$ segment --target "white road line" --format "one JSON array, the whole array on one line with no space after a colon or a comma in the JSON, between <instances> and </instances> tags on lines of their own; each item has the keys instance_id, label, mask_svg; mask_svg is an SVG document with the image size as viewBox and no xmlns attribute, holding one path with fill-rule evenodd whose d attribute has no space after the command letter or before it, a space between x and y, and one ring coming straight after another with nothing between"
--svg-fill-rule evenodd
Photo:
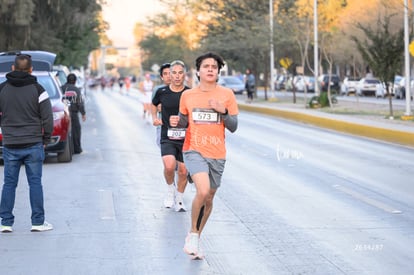
<instances>
[{"instance_id":1,"label":"white road line","mask_svg":"<svg viewBox=\"0 0 414 275\"><path fill-rule=\"evenodd\" d=\"M100 218L104 220L115 220L115 215L113 199L113 195L112 191L106 190L104 190L100 189L102 190L98 190L99 194L99 199L101 208L100 209Z\"/></svg>"},{"instance_id":2,"label":"white road line","mask_svg":"<svg viewBox=\"0 0 414 275\"><path fill-rule=\"evenodd\" d=\"M383 210L389 213L394 214L400 214L403 212L397 209L396 209L391 206L377 200L368 197L353 190L343 186L339 185L334 185L333 187L351 196L368 204Z\"/></svg>"}]
</instances>

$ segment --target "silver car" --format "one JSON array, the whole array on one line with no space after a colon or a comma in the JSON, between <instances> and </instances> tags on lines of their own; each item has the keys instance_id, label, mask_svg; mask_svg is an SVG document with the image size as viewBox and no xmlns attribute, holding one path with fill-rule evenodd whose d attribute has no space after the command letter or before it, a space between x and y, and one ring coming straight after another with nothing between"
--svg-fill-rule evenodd
<instances>
[{"instance_id":1,"label":"silver car","mask_svg":"<svg viewBox=\"0 0 414 275\"><path fill-rule=\"evenodd\" d=\"M241 79L236 76L221 76L218 81L218 85L219 83L220 85L231 89L236 94L242 94L245 90L245 84Z\"/></svg>"}]
</instances>

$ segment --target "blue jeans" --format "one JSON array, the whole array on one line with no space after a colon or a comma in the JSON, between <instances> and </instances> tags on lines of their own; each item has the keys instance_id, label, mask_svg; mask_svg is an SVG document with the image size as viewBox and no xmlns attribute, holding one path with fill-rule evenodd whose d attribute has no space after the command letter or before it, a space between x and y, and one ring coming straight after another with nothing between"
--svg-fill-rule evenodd
<instances>
[{"instance_id":1,"label":"blue jeans","mask_svg":"<svg viewBox=\"0 0 414 275\"><path fill-rule=\"evenodd\" d=\"M43 191L41 179L42 177L42 168L45 157L44 148L42 142L27 148L17 149L3 147L4 170L4 183L2 191L0 207L0 216L2 219L1 224L7 226L12 226L14 222L13 210L15 202L16 188L18 183L20 168L22 164L24 164L28 183L29 184L30 202L32 213L31 217L32 225L42 225L44 222Z\"/></svg>"}]
</instances>

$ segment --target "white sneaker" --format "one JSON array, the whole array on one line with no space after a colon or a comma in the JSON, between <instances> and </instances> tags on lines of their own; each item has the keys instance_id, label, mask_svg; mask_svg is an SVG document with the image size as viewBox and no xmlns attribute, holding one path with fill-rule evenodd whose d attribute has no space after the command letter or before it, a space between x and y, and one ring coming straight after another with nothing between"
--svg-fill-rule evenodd
<instances>
[{"instance_id":1,"label":"white sneaker","mask_svg":"<svg viewBox=\"0 0 414 275\"><path fill-rule=\"evenodd\" d=\"M185 244L183 249L186 254L190 255L194 256L198 254L199 246L199 234L197 233L189 232L185 240Z\"/></svg>"},{"instance_id":2,"label":"white sneaker","mask_svg":"<svg viewBox=\"0 0 414 275\"><path fill-rule=\"evenodd\" d=\"M0 232L5 233L9 233L13 232L12 226L1 225L0 230Z\"/></svg>"},{"instance_id":3,"label":"white sneaker","mask_svg":"<svg viewBox=\"0 0 414 275\"><path fill-rule=\"evenodd\" d=\"M53 229L53 225L45 221L44 220L44 224L40 225L32 225L31 230L33 232L39 232L48 231Z\"/></svg>"},{"instance_id":4,"label":"white sneaker","mask_svg":"<svg viewBox=\"0 0 414 275\"><path fill-rule=\"evenodd\" d=\"M183 197L182 193L177 192L176 196L175 197L175 211L178 212L185 212L187 210L185 206L183 201Z\"/></svg>"},{"instance_id":5,"label":"white sneaker","mask_svg":"<svg viewBox=\"0 0 414 275\"><path fill-rule=\"evenodd\" d=\"M191 255L191 259L194 260L202 260L206 257L205 256L201 249L200 245L199 243L199 248L197 254L193 255Z\"/></svg>"},{"instance_id":6,"label":"white sneaker","mask_svg":"<svg viewBox=\"0 0 414 275\"><path fill-rule=\"evenodd\" d=\"M175 190L174 184L170 184L172 185L168 185L168 189L166 197L164 200L164 206L167 208L172 208L174 206Z\"/></svg>"}]
</instances>

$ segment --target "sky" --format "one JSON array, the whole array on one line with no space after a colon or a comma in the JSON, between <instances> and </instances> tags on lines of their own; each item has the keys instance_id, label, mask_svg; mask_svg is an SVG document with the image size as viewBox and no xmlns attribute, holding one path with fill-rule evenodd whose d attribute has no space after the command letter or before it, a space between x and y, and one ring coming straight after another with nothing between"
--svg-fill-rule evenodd
<instances>
[{"instance_id":1,"label":"sky","mask_svg":"<svg viewBox=\"0 0 414 275\"><path fill-rule=\"evenodd\" d=\"M107 4L103 6L103 16L105 21L109 23L110 28L107 32L108 37L111 39L116 47L127 47L133 45L134 41L133 34L135 23L140 22L145 22L145 18L160 12L162 6L158 0L147 0L143 1L133 0L106 0Z\"/></svg>"}]
</instances>

